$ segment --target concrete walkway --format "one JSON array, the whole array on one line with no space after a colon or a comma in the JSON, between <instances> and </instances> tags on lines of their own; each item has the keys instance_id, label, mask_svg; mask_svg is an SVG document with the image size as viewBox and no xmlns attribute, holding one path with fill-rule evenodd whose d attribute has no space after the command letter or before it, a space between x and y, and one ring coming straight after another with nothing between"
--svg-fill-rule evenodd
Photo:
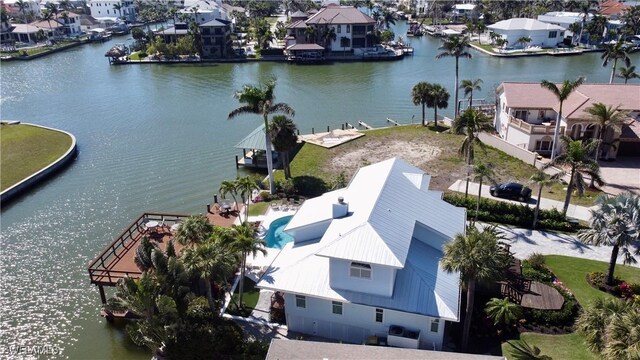
<instances>
[{"instance_id":1,"label":"concrete walkway","mask_svg":"<svg viewBox=\"0 0 640 360\"><path fill-rule=\"evenodd\" d=\"M590 208L570 204L567 211L567 216L571 218L587 221L591 219ZM491 196L490 191L490 185L483 185L482 188L481 196L485 198L489 198L494 200L508 202L516 204L525 204L531 207L535 207L537 200L534 193L528 203L525 203ZM564 203L559 201L543 198L541 198L540 209L550 209L555 208L561 211L563 207ZM466 184L464 180L458 180L449 187L449 190L464 193ZM479 184L477 183L469 182L469 196L477 197ZM597 207L591 207L594 209Z\"/></svg>"},{"instance_id":2,"label":"concrete walkway","mask_svg":"<svg viewBox=\"0 0 640 360\"><path fill-rule=\"evenodd\" d=\"M570 235L546 231L537 231L533 230L516 228L501 225L497 227L499 228L505 236L504 242L511 245L511 250L517 258L524 259L528 258L532 253L539 253L545 255L562 255L587 259L609 262L612 250L612 246L595 246L584 244L577 239L574 235ZM623 259L620 254L617 259L617 264L623 264ZM640 267L640 262L630 266ZM635 247L640 248L640 242L637 242Z\"/></svg>"}]
</instances>

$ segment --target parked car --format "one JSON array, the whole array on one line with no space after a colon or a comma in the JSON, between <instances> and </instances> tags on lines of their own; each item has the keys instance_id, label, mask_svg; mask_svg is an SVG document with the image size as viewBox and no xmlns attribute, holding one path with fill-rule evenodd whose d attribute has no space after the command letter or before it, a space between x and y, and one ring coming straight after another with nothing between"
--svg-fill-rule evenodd
<instances>
[{"instance_id":1,"label":"parked car","mask_svg":"<svg viewBox=\"0 0 640 360\"><path fill-rule=\"evenodd\" d=\"M492 196L513 199L523 202L528 201L531 197L531 189L528 187L518 183L506 183L502 184L498 184L490 187L490 192Z\"/></svg>"}]
</instances>

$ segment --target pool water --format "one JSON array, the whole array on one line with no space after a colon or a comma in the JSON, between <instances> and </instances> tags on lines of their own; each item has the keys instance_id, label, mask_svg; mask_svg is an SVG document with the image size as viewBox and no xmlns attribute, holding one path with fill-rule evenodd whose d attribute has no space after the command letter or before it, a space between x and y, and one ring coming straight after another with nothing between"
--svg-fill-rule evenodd
<instances>
[{"instance_id":1,"label":"pool water","mask_svg":"<svg viewBox=\"0 0 640 360\"><path fill-rule=\"evenodd\" d=\"M292 236L288 234L283 231L286 226L294 215L290 215L275 220L270 224L269 229L265 238L267 248L274 248L281 249L288 243L294 240Z\"/></svg>"}]
</instances>

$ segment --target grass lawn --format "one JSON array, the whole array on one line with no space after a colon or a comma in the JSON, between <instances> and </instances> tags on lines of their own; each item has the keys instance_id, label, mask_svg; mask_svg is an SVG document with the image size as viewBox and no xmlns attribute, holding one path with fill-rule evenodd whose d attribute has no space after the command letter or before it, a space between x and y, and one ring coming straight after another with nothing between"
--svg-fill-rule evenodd
<instances>
[{"instance_id":1,"label":"grass lawn","mask_svg":"<svg viewBox=\"0 0 640 360\"><path fill-rule=\"evenodd\" d=\"M266 212L269 206L269 202L257 202L259 203L251 204L249 206L249 216L253 216L264 215Z\"/></svg>"},{"instance_id":2,"label":"grass lawn","mask_svg":"<svg viewBox=\"0 0 640 360\"><path fill-rule=\"evenodd\" d=\"M306 175L318 177L330 184L342 171L348 181L359 167L368 165L394 156L402 158L424 170L432 176L430 189L444 191L455 181L466 176L464 161L457 153L464 136L437 132L432 129L418 125L406 125L365 131L366 135L355 140L330 149L310 144L304 144L291 163L292 177ZM476 147L476 161L492 165L497 182L515 181L526 184L536 168L493 148L488 146L483 149ZM543 189L543 197L563 201L565 194L562 183L557 186ZM597 196L595 192L581 198L572 196L572 204L591 205ZM277 176L278 181L284 179L281 172ZM429 153L437 148L437 154Z\"/></svg>"},{"instance_id":3,"label":"grass lawn","mask_svg":"<svg viewBox=\"0 0 640 360\"><path fill-rule=\"evenodd\" d=\"M234 309L230 309L230 312L246 317L249 316L252 311L255 307L258 301L260 291L261 290L255 287L256 283L246 277L244 283L243 302L245 306L243 310L239 312ZM238 303L239 296L238 292L239 288L239 284L233 295L233 300L230 304ZM234 307L232 304L230 307Z\"/></svg>"},{"instance_id":4,"label":"grass lawn","mask_svg":"<svg viewBox=\"0 0 640 360\"><path fill-rule=\"evenodd\" d=\"M549 356L555 359L599 359L597 355L589 351L584 344L581 336L576 333L561 335L552 335L532 333L523 333L519 337L532 346L536 346L541 349L541 354ZM502 344L502 355L509 359L513 359L512 347L506 342Z\"/></svg>"},{"instance_id":5,"label":"grass lawn","mask_svg":"<svg viewBox=\"0 0 640 360\"><path fill-rule=\"evenodd\" d=\"M600 271L606 274L608 267L608 263L599 261L556 255L549 255L545 257L547 265L554 273L574 294L576 298L583 306L593 299L599 297L612 296L590 286L586 280L586 274L590 272ZM628 282L635 283L640 283L640 268L616 264L614 275Z\"/></svg>"},{"instance_id":6,"label":"grass lawn","mask_svg":"<svg viewBox=\"0 0 640 360\"><path fill-rule=\"evenodd\" d=\"M472 44L481 48L491 53L495 53L494 49L493 51L493 46L489 44L481 44L476 41L473 41Z\"/></svg>"},{"instance_id":7,"label":"grass lawn","mask_svg":"<svg viewBox=\"0 0 640 360\"><path fill-rule=\"evenodd\" d=\"M140 57L140 52L134 52L130 54L129 57L132 60L139 60L144 59Z\"/></svg>"},{"instance_id":8,"label":"grass lawn","mask_svg":"<svg viewBox=\"0 0 640 360\"><path fill-rule=\"evenodd\" d=\"M66 134L56 131L41 128L28 125L19 124L17 125L1 125L0 137L1 145L0 168L2 169L0 179L0 190L1 192L36 172L47 166L64 154L72 144L71 138Z\"/></svg>"}]
</instances>

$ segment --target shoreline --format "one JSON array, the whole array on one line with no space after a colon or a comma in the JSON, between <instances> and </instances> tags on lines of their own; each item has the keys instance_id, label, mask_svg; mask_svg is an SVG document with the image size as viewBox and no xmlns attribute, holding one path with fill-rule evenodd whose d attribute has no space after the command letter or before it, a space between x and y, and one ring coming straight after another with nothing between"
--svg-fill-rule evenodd
<instances>
[{"instance_id":1,"label":"shoreline","mask_svg":"<svg viewBox=\"0 0 640 360\"><path fill-rule=\"evenodd\" d=\"M605 49L579 49L579 51L555 51L555 52L551 49L549 49L537 52L525 52L503 53L496 53L485 49L471 42L470 47L476 50L483 53L494 57L507 58L529 57L550 56L557 57L574 56L583 55L581 54L596 52L603 52Z\"/></svg>"}]
</instances>

